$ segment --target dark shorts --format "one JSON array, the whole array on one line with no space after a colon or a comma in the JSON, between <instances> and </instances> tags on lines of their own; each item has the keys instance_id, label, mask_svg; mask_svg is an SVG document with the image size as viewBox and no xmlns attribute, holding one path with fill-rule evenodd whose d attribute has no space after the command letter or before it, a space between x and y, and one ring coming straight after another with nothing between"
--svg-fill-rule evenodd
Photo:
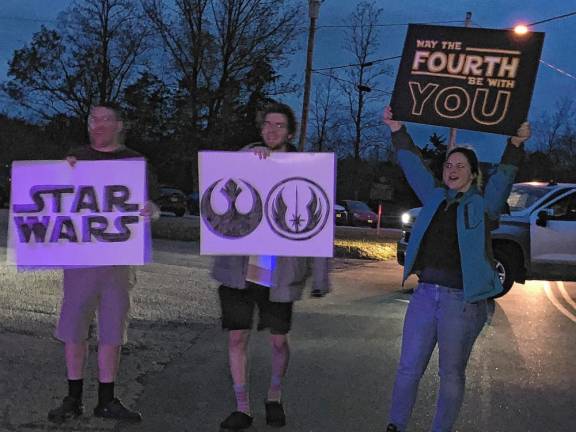
<instances>
[{"instance_id":1,"label":"dark shorts","mask_svg":"<svg viewBox=\"0 0 576 432\"><path fill-rule=\"evenodd\" d=\"M219 286L219 294L222 316L222 328L228 330L244 330L252 328L254 311L255 304L258 306L259 319L257 329L261 330L269 328L271 333L279 335L287 334L290 330L291 326L293 303L270 302L269 297L270 288L249 282L246 282L246 289L240 289L231 288L223 285Z\"/></svg>"}]
</instances>

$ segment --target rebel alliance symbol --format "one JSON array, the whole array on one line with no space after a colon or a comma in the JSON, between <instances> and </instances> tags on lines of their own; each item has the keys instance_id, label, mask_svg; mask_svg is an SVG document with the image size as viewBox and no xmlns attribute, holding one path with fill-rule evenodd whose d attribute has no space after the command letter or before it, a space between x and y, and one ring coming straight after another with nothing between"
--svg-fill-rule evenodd
<instances>
[{"instance_id":1,"label":"rebel alliance symbol","mask_svg":"<svg viewBox=\"0 0 576 432\"><path fill-rule=\"evenodd\" d=\"M301 177L292 177L284 180L273 187L266 200L266 217L271 228L280 236L292 240L306 240L312 238L322 231L328 219L330 207L330 203L325 192L319 185L312 181ZM290 208L286 203L290 204Z\"/></svg>"},{"instance_id":2,"label":"rebel alliance symbol","mask_svg":"<svg viewBox=\"0 0 576 432\"><path fill-rule=\"evenodd\" d=\"M246 213L240 213L236 207L236 202L243 189L232 179L228 180L225 185L220 191L227 202L227 209L223 214L219 214L214 211L212 207L211 200L213 191L222 179L215 181L204 193L201 202L201 212L203 220L212 232L222 237L229 238L237 238L244 237L253 232L260 223L263 216L262 200L255 188L245 181L240 180L246 185L252 196L252 208Z\"/></svg>"}]
</instances>

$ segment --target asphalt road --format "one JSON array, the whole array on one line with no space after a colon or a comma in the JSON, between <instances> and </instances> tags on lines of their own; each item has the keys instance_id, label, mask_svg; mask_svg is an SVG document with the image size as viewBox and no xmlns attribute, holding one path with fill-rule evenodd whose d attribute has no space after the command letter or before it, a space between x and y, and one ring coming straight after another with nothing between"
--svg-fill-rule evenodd
<instances>
[{"instance_id":1,"label":"asphalt road","mask_svg":"<svg viewBox=\"0 0 576 432\"><path fill-rule=\"evenodd\" d=\"M298 304L292 336L293 353L285 394L289 423L285 430L297 432L350 431L384 431L400 343L402 321L409 295L399 290L399 267L393 263L341 262L332 274L338 289L325 300L306 300ZM532 282L524 286L516 285L509 295L499 301L491 324L485 328L478 341L470 362L465 403L456 430L468 432L493 431L544 431L566 432L575 430L576 383L573 360L576 354L576 284L563 284L569 300L563 297L556 284L551 284L550 298L546 294L547 283ZM148 415L144 425L125 429L129 431L217 431L217 424L233 407L226 362L225 339L220 330L211 328L187 351L161 373L150 377L138 404ZM269 351L266 334L260 334L252 339L251 379L253 404L256 417L254 431L270 430L264 424L263 402L269 375ZM435 355L421 383L420 392L410 431L430 430L438 379ZM572 314L564 315L549 298L562 303Z\"/></svg>"},{"instance_id":2,"label":"asphalt road","mask_svg":"<svg viewBox=\"0 0 576 432\"><path fill-rule=\"evenodd\" d=\"M61 272L16 273L13 269L0 265L0 365L0 400L4 401L0 416L0 432L49 430L54 431L100 431L201 432L218 431L218 424L234 407L227 365L225 335L219 328L215 284L209 277L210 258L197 256L198 243L155 240L154 264L138 269L139 284L134 290L133 319L121 366L118 395L128 404L142 410L145 420L141 425L131 426L95 419L89 415L96 399L94 354L86 375L86 416L58 427L46 422L46 412L62 398L66 388L61 345L51 337L60 301ZM323 299L306 299L297 304L292 335L292 358L284 392L288 421L285 432L321 432L384 431L399 349L403 317L409 297L400 285L401 268L393 262L373 262L335 259L332 274L334 293ZM517 432L543 431L564 432L576 430L576 375L573 368L576 355L576 283L533 282L515 286L507 296L499 300L493 320L481 333L470 361L466 398L456 430L464 432L496 431ZM251 380L253 409L256 416L253 431L267 431L263 418L263 402L269 377L269 350L266 333L254 334L251 343ZM420 386L419 397L409 431L429 431L438 381L437 359L434 355ZM6 251L0 234L0 261ZM414 285L413 279L404 288Z\"/></svg>"}]
</instances>

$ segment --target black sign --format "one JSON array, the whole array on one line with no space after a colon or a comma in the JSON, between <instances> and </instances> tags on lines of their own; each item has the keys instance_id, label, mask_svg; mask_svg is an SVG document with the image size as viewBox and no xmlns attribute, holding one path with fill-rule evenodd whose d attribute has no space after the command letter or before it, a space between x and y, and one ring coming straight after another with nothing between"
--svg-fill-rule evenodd
<instances>
[{"instance_id":1,"label":"black sign","mask_svg":"<svg viewBox=\"0 0 576 432\"><path fill-rule=\"evenodd\" d=\"M544 37L544 33L529 32L522 35L510 30L499 30L423 25L409 25L407 36L391 102L394 118L399 120L510 135L514 135L519 127L527 118Z\"/></svg>"}]
</instances>

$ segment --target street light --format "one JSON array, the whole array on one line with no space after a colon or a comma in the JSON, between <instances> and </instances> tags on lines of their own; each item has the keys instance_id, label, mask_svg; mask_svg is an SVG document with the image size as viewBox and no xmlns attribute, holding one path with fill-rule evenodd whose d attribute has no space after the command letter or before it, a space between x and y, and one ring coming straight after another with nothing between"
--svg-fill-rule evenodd
<instances>
[{"instance_id":1,"label":"street light","mask_svg":"<svg viewBox=\"0 0 576 432\"><path fill-rule=\"evenodd\" d=\"M519 35L523 35L527 34L529 30L527 26L523 24L519 24L514 27L514 32Z\"/></svg>"},{"instance_id":2,"label":"street light","mask_svg":"<svg viewBox=\"0 0 576 432\"><path fill-rule=\"evenodd\" d=\"M450 128L449 138L447 146L447 151L449 151L455 148L456 146L456 142L457 128L451 127L453 128ZM464 23L465 27L471 27L472 23L472 12L468 11L465 15L465 19Z\"/></svg>"}]
</instances>

